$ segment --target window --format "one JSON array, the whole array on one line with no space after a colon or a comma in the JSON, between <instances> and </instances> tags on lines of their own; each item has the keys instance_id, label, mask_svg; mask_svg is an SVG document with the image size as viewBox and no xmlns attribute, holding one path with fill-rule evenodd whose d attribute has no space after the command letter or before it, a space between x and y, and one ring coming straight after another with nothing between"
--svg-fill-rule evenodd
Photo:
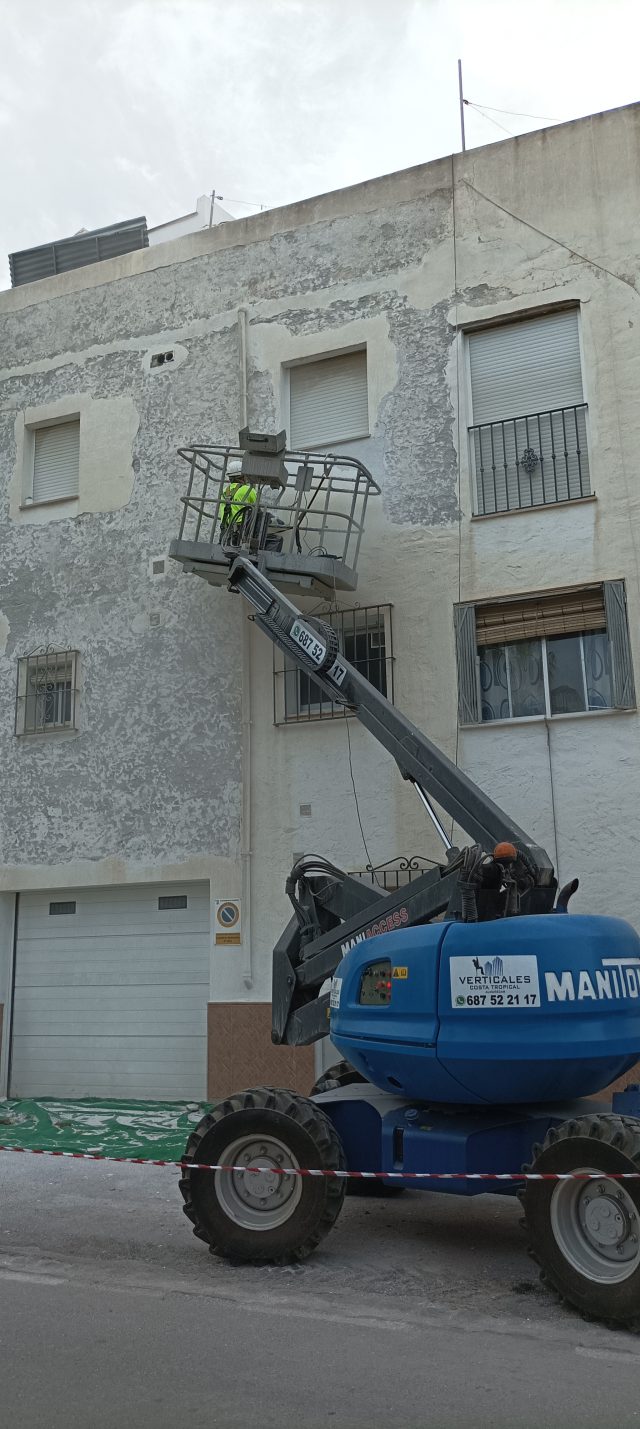
<instances>
[{"instance_id":1,"label":"window","mask_svg":"<svg viewBox=\"0 0 640 1429\"><path fill-rule=\"evenodd\" d=\"M33 503L73 498L79 494L79 460L80 426L79 419L36 428L33 434L34 438L33 482L32 495Z\"/></svg>"},{"instance_id":2,"label":"window","mask_svg":"<svg viewBox=\"0 0 640 1429\"><path fill-rule=\"evenodd\" d=\"M18 669L18 682L16 712L16 733L20 735L49 733L55 731L76 729L76 695L77 651L47 651L20 658Z\"/></svg>"},{"instance_id":3,"label":"window","mask_svg":"<svg viewBox=\"0 0 640 1429\"><path fill-rule=\"evenodd\" d=\"M164 911L183 910L187 908L188 902L186 895L172 895L168 896L159 896L158 901L158 907L159 911Z\"/></svg>"},{"instance_id":4,"label":"window","mask_svg":"<svg viewBox=\"0 0 640 1429\"><path fill-rule=\"evenodd\" d=\"M367 436L369 432L366 351L360 350L292 366L289 371L290 412L289 439L292 450L304 449Z\"/></svg>"},{"instance_id":5,"label":"window","mask_svg":"<svg viewBox=\"0 0 640 1429\"><path fill-rule=\"evenodd\" d=\"M335 627L338 634L340 648L346 659L383 694L393 699L392 681L391 606L366 607L325 614L318 617ZM275 723L284 723L343 717L346 712L344 705L332 701L312 678L279 652L274 650L274 687Z\"/></svg>"},{"instance_id":6,"label":"window","mask_svg":"<svg viewBox=\"0 0 640 1429\"><path fill-rule=\"evenodd\" d=\"M49 907L49 912L50 916L59 915L57 916L76 915L76 900L69 901L60 901L50 902Z\"/></svg>"},{"instance_id":7,"label":"window","mask_svg":"<svg viewBox=\"0 0 640 1429\"><path fill-rule=\"evenodd\" d=\"M590 484L585 404L583 394L577 308L485 329L467 335L473 422L469 430L471 463L475 489L475 511L480 515L544 505L581 498L590 493Z\"/></svg>"},{"instance_id":8,"label":"window","mask_svg":"<svg viewBox=\"0 0 640 1429\"><path fill-rule=\"evenodd\" d=\"M635 696L624 583L615 580L598 586L476 606L459 606L455 610L458 666L459 720L463 724L586 712L615 708L635 708Z\"/></svg>"}]
</instances>

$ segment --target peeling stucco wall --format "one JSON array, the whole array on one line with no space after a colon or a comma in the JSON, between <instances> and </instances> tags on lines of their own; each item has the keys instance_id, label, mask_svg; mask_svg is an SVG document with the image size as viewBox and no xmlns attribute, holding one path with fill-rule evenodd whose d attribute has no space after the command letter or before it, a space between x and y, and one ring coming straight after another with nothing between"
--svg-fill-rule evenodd
<instances>
[{"instance_id":1,"label":"peeling stucco wall","mask_svg":"<svg viewBox=\"0 0 640 1429\"><path fill-rule=\"evenodd\" d=\"M33 372L21 372L22 411L16 419L14 391L10 408L0 384L0 468L3 477L2 610L10 631L0 662L0 719L3 771L0 861L6 872L14 866L74 864L117 858L124 866L179 865L206 854L234 858L238 848L240 766L237 734L240 700L235 664L240 614L231 602L218 623L213 614L218 597L167 561L165 576L152 577L149 557L163 556L176 529L182 483L175 451L177 441L207 435L207 409L211 404L209 336L203 339L197 361L166 374L144 370L144 350L95 354L95 332L83 326L79 300L73 298L75 339L91 344L63 366L43 371L41 354L59 337L60 304L44 304L52 329L44 327L42 304L20 316L23 330L34 317ZM81 421L80 502L18 510L21 456L15 430L21 421L58 415L60 401L78 409ZM79 651L78 734L16 738L13 733L17 658L46 646ZM235 336L217 341L216 391L235 416L237 375L232 359ZM121 295L108 290L113 329L128 326Z\"/></svg>"},{"instance_id":2,"label":"peeling stucco wall","mask_svg":"<svg viewBox=\"0 0 640 1429\"><path fill-rule=\"evenodd\" d=\"M172 566L155 581L148 570L176 532L184 482L175 448L193 441L234 441L241 421L238 309L247 309L247 418L254 429L288 426L286 364L354 346L367 346L370 437L345 448L369 464L383 492L370 506L359 568L358 603L392 605L395 701L559 857L562 874L587 873L581 907L601 906L604 894L594 849L597 830L623 828L626 842L617 873L624 910L640 918L634 892L638 717L621 715L505 729L457 730L452 608L456 602L605 578L626 579L637 680L640 684L640 486L636 479L640 358L639 278L640 108L634 107L475 151L203 233L0 296L0 489L3 553L0 593L0 753L3 769L0 875L6 887L33 886L33 878L122 880L153 876L204 876L215 867L218 896L237 893L240 885L242 670L241 604ZM253 630L251 642L252 759L249 852L252 872L253 988L244 982L245 961L232 950L214 952L212 986L218 999L269 998L270 949L285 917L281 884L296 851L319 851L352 868L400 854L438 854L417 802L365 731L352 725L352 760L368 848L361 847L344 724L272 727L272 648ZM469 415L463 326L538 310L562 301L579 302L594 501L569 508L474 521L466 433ZM20 510L20 424L55 403L75 405L95 438L81 455L81 494L76 509L52 513ZM80 729L76 736L17 739L12 731L17 658L45 643L80 651ZM150 353L172 348L180 355L174 366L151 370Z\"/></svg>"}]
</instances>

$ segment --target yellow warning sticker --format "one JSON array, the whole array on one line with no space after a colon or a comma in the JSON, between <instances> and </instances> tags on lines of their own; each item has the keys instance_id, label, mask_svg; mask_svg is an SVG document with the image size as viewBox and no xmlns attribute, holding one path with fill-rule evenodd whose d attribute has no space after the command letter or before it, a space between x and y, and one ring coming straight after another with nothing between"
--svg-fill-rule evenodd
<instances>
[{"instance_id":1,"label":"yellow warning sticker","mask_svg":"<svg viewBox=\"0 0 640 1429\"><path fill-rule=\"evenodd\" d=\"M392 971L392 977L395 979L408 979L408 966L395 966Z\"/></svg>"}]
</instances>

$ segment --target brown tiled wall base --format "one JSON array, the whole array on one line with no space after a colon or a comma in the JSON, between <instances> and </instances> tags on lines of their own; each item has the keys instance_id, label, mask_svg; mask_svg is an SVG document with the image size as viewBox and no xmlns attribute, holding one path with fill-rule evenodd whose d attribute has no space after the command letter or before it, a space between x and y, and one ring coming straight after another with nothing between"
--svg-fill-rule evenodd
<instances>
[{"instance_id":1,"label":"brown tiled wall base","mask_svg":"<svg viewBox=\"0 0 640 1429\"><path fill-rule=\"evenodd\" d=\"M275 1045L271 1042L271 1005L260 1003L208 1004L208 1065L207 1094L209 1100L216 1100L233 1092L257 1086L287 1087L307 1095L314 1082L314 1047L295 1048Z\"/></svg>"},{"instance_id":2,"label":"brown tiled wall base","mask_svg":"<svg viewBox=\"0 0 640 1429\"><path fill-rule=\"evenodd\" d=\"M640 1082L640 1062L637 1062L631 1069L615 1082L608 1087L600 1094L596 1094L596 1098L599 1096L608 1097L615 1092L622 1090L631 1083Z\"/></svg>"}]
</instances>

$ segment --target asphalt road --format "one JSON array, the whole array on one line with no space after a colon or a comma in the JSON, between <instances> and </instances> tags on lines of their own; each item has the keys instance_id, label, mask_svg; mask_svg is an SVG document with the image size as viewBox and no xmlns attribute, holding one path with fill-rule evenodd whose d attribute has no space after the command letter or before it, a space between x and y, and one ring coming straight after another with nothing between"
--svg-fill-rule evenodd
<instances>
[{"instance_id":1,"label":"asphalt road","mask_svg":"<svg viewBox=\"0 0 640 1429\"><path fill-rule=\"evenodd\" d=\"M49 1161L0 1153L0 1424L25 1429L164 1429L177 1424L235 1429L314 1429L334 1425L350 1429L428 1429L530 1429L541 1424L569 1429L621 1429L640 1424L640 1339L589 1324L560 1306L543 1290L525 1253L517 1204L487 1196L471 1199L412 1191L393 1202L348 1200L335 1229L314 1257L298 1269L232 1268L210 1256L181 1213L175 1172L162 1169Z\"/></svg>"}]
</instances>

